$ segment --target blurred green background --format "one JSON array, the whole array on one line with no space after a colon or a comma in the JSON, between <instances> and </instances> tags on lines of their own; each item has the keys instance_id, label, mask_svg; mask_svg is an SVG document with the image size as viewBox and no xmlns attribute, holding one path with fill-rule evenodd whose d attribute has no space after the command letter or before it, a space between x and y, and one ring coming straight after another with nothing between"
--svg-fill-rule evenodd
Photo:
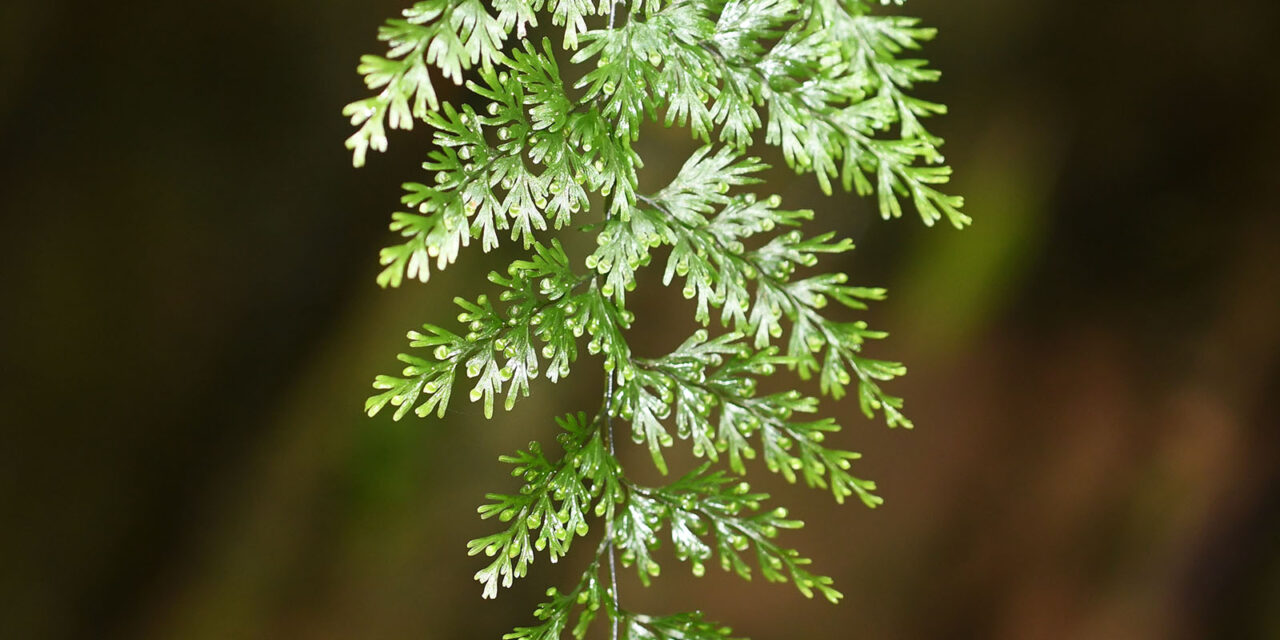
<instances>
[{"instance_id":1,"label":"blurred green background","mask_svg":"<svg viewBox=\"0 0 1280 640\"><path fill-rule=\"evenodd\" d=\"M340 106L365 94L353 68L360 53L375 51L374 28L403 3L254 1L94 3L8 1L0 7L0 424L0 638L494 638L529 619L541 590L579 567L537 563L530 577L494 601L481 601L464 541L492 529L474 515L485 492L513 488L496 455L552 433L552 415L595 405L599 385L585 364L566 385L543 385L515 412L486 423L474 406L459 402L447 421L367 419L359 411L373 374L393 369L405 329L453 316L447 304L510 255L472 253L429 285L382 292L372 282L400 181L418 178L430 135L423 128L393 137L391 151L352 171ZM810 177L775 182L787 202L819 210L817 227L841 230L860 244L844 265L856 282L891 289L867 318L893 335L871 353L907 362L912 373L891 389L907 398L916 431L891 431L859 417L852 402L829 408L847 425L841 443L866 454L858 470L881 483L884 507L835 506L826 494L763 481L811 525L791 537L848 596L839 607L805 600L789 587L741 582L716 572L698 581L672 562L651 590L623 581L623 598L658 612L698 605L752 638L1280 638L1280 80L1276 65L1280 8L1274 1L913 0L904 8L942 31L926 53L945 78L920 93L953 109L936 121L975 223L970 230L926 229L915 219L879 222L869 200L819 197ZM679 299L652 285L637 303L651 329L636 339L646 349L670 348L689 327ZM648 128L642 150L659 171L690 145L684 134Z\"/></svg>"}]
</instances>

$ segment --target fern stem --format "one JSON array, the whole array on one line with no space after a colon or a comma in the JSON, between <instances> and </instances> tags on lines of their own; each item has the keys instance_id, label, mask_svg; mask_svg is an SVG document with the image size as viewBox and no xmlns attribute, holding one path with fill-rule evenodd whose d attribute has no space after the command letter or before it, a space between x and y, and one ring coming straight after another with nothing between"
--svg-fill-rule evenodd
<instances>
[{"instance_id":1,"label":"fern stem","mask_svg":"<svg viewBox=\"0 0 1280 640\"><path fill-rule=\"evenodd\" d=\"M614 540L613 519L610 519L606 528L605 534L608 546L608 556L611 596L617 610L620 600L620 595L618 591L616 561L616 553ZM605 431L610 456L615 456L615 447L612 417L612 405L614 386L614 375L606 375ZM612 640L618 640L618 616L614 614L611 618L611 634Z\"/></svg>"}]
</instances>

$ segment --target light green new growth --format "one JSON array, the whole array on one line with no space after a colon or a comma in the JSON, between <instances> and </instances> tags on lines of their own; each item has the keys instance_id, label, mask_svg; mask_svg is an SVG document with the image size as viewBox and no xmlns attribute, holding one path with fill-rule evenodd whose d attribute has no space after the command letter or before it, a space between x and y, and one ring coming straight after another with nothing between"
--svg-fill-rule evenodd
<instances>
[{"instance_id":1,"label":"light green new growth","mask_svg":"<svg viewBox=\"0 0 1280 640\"><path fill-rule=\"evenodd\" d=\"M534 626L515 629L507 639L552 640L567 631L581 640L596 617L607 619L614 638L722 639L730 630L692 613L653 617L626 609L617 594L615 556L646 583L660 572L652 551L667 537L677 558L700 577L710 561L747 579L754 573L837 602L831 579L808 571L809 560L776 542L780 530L802 526L741 480L752 458L786 478L876 507L875 484L849 473L859 454L826 445L840 425L817 414L820 400L796 392L760 393L757 380L784 370L818 380L821 394L837 399L853 391L868 418L880 414L890 427L911 427L898 399L880 385L906 372L902 365L863 356L863 343L886 336L830 307L861 310L885 291L848 285L845 274L810 271L823 254L850 251L853 244L830 233L807 237L801 229L813 212L784 210L779 196L753 193L765 165L746 151L760 143L780 147L782 161L830 195L834 186L876 198L881 216L895 219L911 206L927 225L943 219L960 228L968 223L959 197L939 191L951 173L921 120L946 108L906 94L915 83L936 80L939 74L908 54L935 34L912 18L874 15L865 0L539 0L425 0L381 28L386 56L364 56L358 69L375 95L345 107L357 131L346 141L357 166L387 146L387 130L429 126L436 146L424 164L431 180L404 185L406 211L393 214L391 228L401 241L381 251L379 285L394 287L448 267L474 239L486 253L509 237L530 253L488 277L501 294L459 300L458 331L429 324L412 333L401 374L378 376L366 411L444 415L457 382L491 417L495 401L510 409L540 375L554 382L568 375L583 345L602 360L607 384L599 411L561 418L558 453L537 445L502 459L524 483L515 494L490 494L479 515L502 522L500 532L470 542L469 553L489 558L476 576L487 598L522 576L540 555L554 562L594 528L601 535L581 577L569 590L549 589ZM626 297L657 254L665 284L679 287L703 326L670 354L651 359L634 354L626 341L635 321ZM646 121L688 128L698 147L669 185L651 194L637 191L642 160L633 147ZM627 475L615 455L614 428L626 426L663 474L668 472L664 451L683 439L705 463L666 486L641 486ZM581 262L570 259L550 229L594 233L598 248ZM442 80L465 85L475 96L459 107L439 100L435 86ZM564 60L590 69L576 79L561 77ZM561 60L553 41L530 34L560 27Z\"/></svg>"}]
</instances>

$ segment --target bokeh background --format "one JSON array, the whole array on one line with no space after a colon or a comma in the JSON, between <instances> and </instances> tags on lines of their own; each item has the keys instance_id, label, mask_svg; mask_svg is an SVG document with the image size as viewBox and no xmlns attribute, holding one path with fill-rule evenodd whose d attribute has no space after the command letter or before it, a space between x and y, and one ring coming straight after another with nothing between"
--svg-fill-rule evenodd
<instances>
[{"instance_id":1,"label":"bokeh background","mask_svg":"<svg viewBox=\"0 0 1280 640\"><path fill-rule=\"evenodd\" d=\"M528 620L542 589L578 567L537 563L531 577L493 601L481 601L464 541L491 530L473 512L485 492L513 488L496 455L552 433L552 415L594 405L599 389L588 366L489 423L462 401L446 421L366 419L359 410L373 374L393 369L405 329L452 316L447 303L510 255L472 253L429 285L382 292L372 282L400 181L418 177L429 133L402 133L363 170L351 170L340 106L365 94L354 69L359 54L376 50L374 29L401 1L9 2L0 11L0 638L494 638ZM1280 66L1280 5L1270 0L1189 1L912 0L904 9L942 30L926 52L945 78L920 92L953 110L936 121L975 224L964 232L876 218L869 200L817 197L811 177L776 182L787 202L819 209L818 225L855 237L860 249L837 267L892 292L867 318L893 335L872 354L907 361L912 373L891 388L907 398L916 431L891 431L860 418L851 402L829 408L847 424L841 443L866 454L858 470L882 484L883 508L836 507L825 494L763 481L811 525L791 537L848 596L839 607L802 599L791 587L741 582L716 572L699 581L673 562L651 590L623 581L624 598L660 612L695 603L752 638L1280 638ZM648 286L646 346L669 347L689 328L679 299ZM686 137L647 128L644 149L659 172Z\"/></svg>"}]
</instances>

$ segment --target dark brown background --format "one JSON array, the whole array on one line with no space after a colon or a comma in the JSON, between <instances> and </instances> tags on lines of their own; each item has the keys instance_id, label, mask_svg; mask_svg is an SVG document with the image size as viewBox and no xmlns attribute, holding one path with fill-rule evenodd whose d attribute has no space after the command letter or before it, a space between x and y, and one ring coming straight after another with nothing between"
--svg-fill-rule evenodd
<instances>
[{"instance_id":1,"label":"dark brown background","mask_svg":"<svg viewBox=\"0 0 1280 640\"><path fill-rule=\"evenodd\" d=\"M536 565L532 577L494 601L481 601L464 541L491 529L473 514L485 491L511 489L495 454L550 435L550 416L591 404L599 390L586 362L567 386L541 385L519 410L489 423L463 402L446 422L366 420L359 410L372 374L391 369L405 329L450 317L446 302L508 256L473 253L433 283L385 293L372 284L388 212L425 151L425 131L400 135L362 171L350 169L340 106L364 94L353 65L399 2L76 3L48 0L0 6L0 420L0 636L7 638L492 638L529 619L536 597L575 566ZM743 583L715 572L699 582L673 561L650 591L624 580L624 598L659 612L695 604L754 638L1280 638L1280 472L1277 467L1280 361L1280 114L1275 51L1280 12L1271 0L1178 1L914 0L904 8L942 30L927 52L945 79L923 93L953 107L936 123L976 223L965 233L874 219L870 202L817 197L810 178L777 183L787 201L821 208L819 225L853 235L861 247L845 265L858 282L891 287L869 318L894 336L873 353L907 361L913 373L892 388L907 397L917 430L892 432L857 417L851 403L831 408L848 426L842 442L867 454L858 470L881 482L884 508L834 507L827 496L766 481L811 527L792 537L848 595L839 607L802 600L790 587ZM642 299L651 331L636 339L654 349L669 346L687 329L684 307L660 291ZM647 158L687 146L683 133L646 129Z\"/></svg>"}]
</instances>

